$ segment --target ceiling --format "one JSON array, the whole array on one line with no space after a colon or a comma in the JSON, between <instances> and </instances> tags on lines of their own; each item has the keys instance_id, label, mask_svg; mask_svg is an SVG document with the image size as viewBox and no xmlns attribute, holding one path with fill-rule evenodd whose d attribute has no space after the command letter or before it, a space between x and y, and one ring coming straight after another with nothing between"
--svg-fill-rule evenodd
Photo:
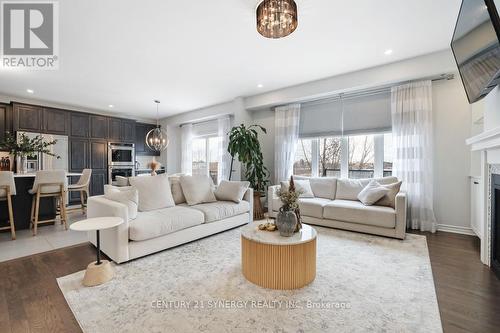
<instances>
[{"instance_id":1,"label":"ceiling","mask_svg":"<svg viewBox=\"0 0 500 333\"><path fill-rule=\"evenodd\" d=\"M444 49L449 46L461 0L377 0L344 1L340 0L298 0L299 12L299 27L291 36L277 40L264 39L255 30L255 0L176 1L170 0L135 1L131 0L87 0L82 1L60 1L60 63L58 71L9 71L0 69L0 94L37 99L50 102L144 118L153 118L157 115L153 99L161 99L160 117L167 116L231 100L239 96L249 96L301 83L408 58ZM383 53L388 49L394 50L390 56ZM35 94L28 94L25 89L33 89Z\"/></svg>"}]
</instances>

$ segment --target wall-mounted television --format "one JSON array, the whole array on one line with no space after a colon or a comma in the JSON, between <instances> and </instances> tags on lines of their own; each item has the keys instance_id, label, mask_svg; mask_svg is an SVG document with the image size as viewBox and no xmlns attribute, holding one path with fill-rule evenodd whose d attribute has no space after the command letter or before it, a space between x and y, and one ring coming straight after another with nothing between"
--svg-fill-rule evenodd
<instances>
[{"instance_id":1,"label":"wall-mounted television","mask_svg":"<svg viewBox=\"0 0 500 333\"><path fill-rule=\"evenodd\" d=\"M456 25L451 45L468 99L471 104L485 97L500 81L500 18L493 0L462 0L461 6Z\"/></svg>"}]
</instances>

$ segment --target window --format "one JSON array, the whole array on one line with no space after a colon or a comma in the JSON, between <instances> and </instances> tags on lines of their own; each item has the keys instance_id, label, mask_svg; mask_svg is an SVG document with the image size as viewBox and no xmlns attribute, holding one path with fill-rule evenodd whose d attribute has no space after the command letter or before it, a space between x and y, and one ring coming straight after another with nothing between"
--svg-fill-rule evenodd
<instances>
[{"instance_id":1,"label":"window","mask_svg":"<svg viewBox=\"0 0 500 333\"><path fill-rule=\"evenodd\" d=\"M293 174L295 175L308 176L312 176L312 139L299 139L295 156L295 159L293 167Z\"/></svg>"},{"instance_id":2,"label":"window","mask_svg":"<svg viewBox=\"0 0 500 333\"><path fill-rule=\"evenodd\" d=\"M341 174L341 157L342 143L340 137L326 137L324 138L319 138L319 166L318 175L321 177L335 177L340 178Z\"/></svg>"},{"instance_id":3,"label":"window","mask_svg":"<svg viewBox=\"0 0 500 333\"><path fill-rule=\"evenodd\" d=\"M204 137L200 138L195 138L192 143L192 151L193 155L192 162L192 174L195 175L210 175L210 176L216 185L218 182L218 161L219 137Z\"/></svg>"},{"instance_id":4,"label":"window","mask_svg":"<svg viewBox=\"0 0 500 333\"><path fill-rule=\"evenodd\" d=\"M345 137L333 136L314 138L300 138L297 147L293 169L293 174L296 175L318 177L330 177L343 178L347 177L357 179L366 178L383 177L392 175L393 153L392 133L381 133L379 134L359 135L343 136Z\"/></svg>"},{"instance_id":5,"label":"window","mask_svg":"<svg viewBox=\"0 0 500 333\"><path fill-rule=\"evenodd\" d=\"M360 136L351 136L348 138L349 146L349 160L348 169L349 178L359 179L364 178L374 178L374 135L362 135Z\"/></svg>"}]
</instances>

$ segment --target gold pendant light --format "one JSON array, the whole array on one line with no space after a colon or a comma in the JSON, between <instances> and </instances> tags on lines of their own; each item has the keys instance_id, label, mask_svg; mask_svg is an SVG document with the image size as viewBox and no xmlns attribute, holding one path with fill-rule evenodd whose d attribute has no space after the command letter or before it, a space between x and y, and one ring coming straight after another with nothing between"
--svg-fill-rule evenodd
<instances>
[{"instance_id":1,"label":"gold pendant light","mask_svg":"<svg viewBox=\"0 0 500 333\"><path fill-rule=\"evenodd\" d=\"M259 5L256 12L257 16L257 31L263 36L267 38L281 38L289 35L294 32L298 25L298 19L297 4L292 0L264 0Z\"/></svg>"}]
</instances>

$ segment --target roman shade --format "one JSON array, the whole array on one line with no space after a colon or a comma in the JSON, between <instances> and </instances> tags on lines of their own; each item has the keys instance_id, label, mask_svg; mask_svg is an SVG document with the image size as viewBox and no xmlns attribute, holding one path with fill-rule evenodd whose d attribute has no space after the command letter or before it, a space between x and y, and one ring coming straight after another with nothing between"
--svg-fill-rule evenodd
<instances>
[{"instance_id":1,"label":"roman shade","mask_svg":"<svg viewBox=\"0 0 500 333\"><path fill-rule=\"evenodd\" d=\"M300 138L313 137L336 136L346 135L365 134L390 131L392 122L391 117L391 106L390 91L384 89L379 92L346 96L341 99L338 97L327 99L303 103L301 107L301 115L299 131Z\"/></svg>"}]
</instances>

